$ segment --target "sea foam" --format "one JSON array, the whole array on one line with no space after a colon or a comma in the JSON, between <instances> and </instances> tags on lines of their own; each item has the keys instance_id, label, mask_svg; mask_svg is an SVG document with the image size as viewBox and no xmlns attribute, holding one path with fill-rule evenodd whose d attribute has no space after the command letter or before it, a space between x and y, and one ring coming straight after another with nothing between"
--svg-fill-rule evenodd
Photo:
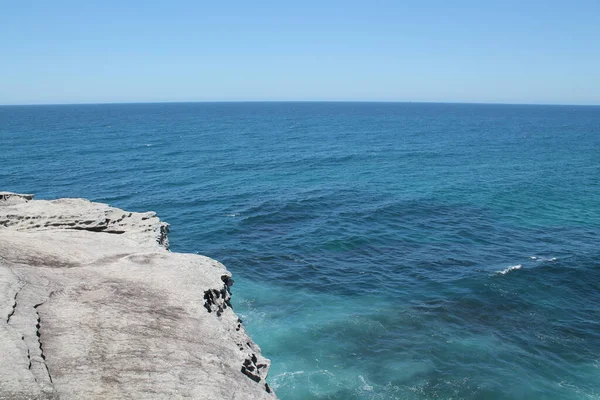
<instances>
[{"instance_id":1,"label":"sea foam","mask_svg":"<svg viewBox=\"0 0 600 400\"><path fill-rule=\"evenodd\" d=\"M522 265L520 264L517 265L511 266L503 270L495 272L498 274L505 275L513 271L518 270L522 268Z\"/></svg>"}]
</instances>

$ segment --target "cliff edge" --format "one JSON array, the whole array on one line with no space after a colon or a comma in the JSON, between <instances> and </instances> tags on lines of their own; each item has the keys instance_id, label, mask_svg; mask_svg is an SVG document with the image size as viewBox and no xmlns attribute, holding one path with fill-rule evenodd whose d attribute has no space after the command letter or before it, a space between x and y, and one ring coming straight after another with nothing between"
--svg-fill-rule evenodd
<instances>
[{"instance_id":1,"label":"cliff edge","mask_svg":"<svg viewBox=\"0 0 600 400\"><path fill-rule=\"evenodd\" d=\"M198 255L168 252L168 224L160 221L154 213L133 213L82 199L34 200L32 196L0 191L0 399L156 399L175 398L212 399L276 399L266 382L270 362L261 355L259 347L249 338L230 305L231 275L220 262Z\"/></svg>"}]
</instances>

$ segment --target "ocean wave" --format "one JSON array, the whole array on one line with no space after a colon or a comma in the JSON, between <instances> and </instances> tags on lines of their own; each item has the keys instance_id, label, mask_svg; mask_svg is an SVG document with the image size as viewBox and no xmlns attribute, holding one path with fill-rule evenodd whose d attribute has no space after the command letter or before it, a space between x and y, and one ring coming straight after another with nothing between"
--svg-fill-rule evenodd
<instances>
[{"instance_id":1,"label":"ocean wave","mask_svg":"<svg viewBox=\"0 0 600 400\"><path fill-rule=\"evenodd\" d=\"M537 262L541 262L548 261L552 262L557 261L557 259L556 257L546 258L534 256L530 256L529 259L530 259Z\"/></svg>"},{"instance_id":2,"label":"ocean wave","mask_svg":"<svg viewBox=\"0 0 600 400\"><path fill-rule=\"evenodd\" d=\"M522 265L520 264L512 266L511 266L503 270L495 272L497 274L505 275L513 271L518 270L522 268Z\"/></svg>"},{"instance_id":3,"label":"ocean wave","mask_svg":"<svg viewBox=\"0 0 600 400\"><path fill-rule=\"evenodd\" d=\"M362 384L362 385L359 390L372 392L373 390L373 386L367 383L367 382L363 376L361 375L357 376L360 380Z\"/></svg>"}]
</instances>

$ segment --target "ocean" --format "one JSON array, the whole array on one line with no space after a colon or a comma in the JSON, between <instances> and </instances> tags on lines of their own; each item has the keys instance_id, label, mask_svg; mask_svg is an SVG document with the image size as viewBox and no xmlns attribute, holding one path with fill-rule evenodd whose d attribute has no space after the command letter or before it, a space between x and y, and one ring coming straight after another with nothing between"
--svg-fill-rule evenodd
<instances>
[{"instance_id":1,"label":"ocean","mask_svg":"<svg viewBox=\"0 0 600 400\"><path fill-rule=\"evenodd\" d=\"M0 190L36 194L36 198L83 197L133 211L153 210L172 225L169 237L172 251L204 254L223 262L234 275L233 305L248 332L272 361L268 382L283 399L600 399L600 106L566 106L389 103L191 103L30 106L0 106Z\"/></svg>"}]
</instances>

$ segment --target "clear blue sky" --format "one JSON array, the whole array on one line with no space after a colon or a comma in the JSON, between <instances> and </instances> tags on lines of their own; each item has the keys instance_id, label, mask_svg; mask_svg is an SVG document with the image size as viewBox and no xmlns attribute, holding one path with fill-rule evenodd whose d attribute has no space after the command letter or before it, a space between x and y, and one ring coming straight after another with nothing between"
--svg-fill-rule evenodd
<instances>
[{"instance_id":1,"label":"clear blue sky","mask_svg":"<svg viewBox=\"0 0 600 400\"><path fill-rule=\"evenodd\" d=\"M88 1L18 1L0 0L0 104L178 101L315 100L412 101L600 104L600 0L412 1L283 1L158 1L154 0Z\"/></svg>"}]
</instances>

